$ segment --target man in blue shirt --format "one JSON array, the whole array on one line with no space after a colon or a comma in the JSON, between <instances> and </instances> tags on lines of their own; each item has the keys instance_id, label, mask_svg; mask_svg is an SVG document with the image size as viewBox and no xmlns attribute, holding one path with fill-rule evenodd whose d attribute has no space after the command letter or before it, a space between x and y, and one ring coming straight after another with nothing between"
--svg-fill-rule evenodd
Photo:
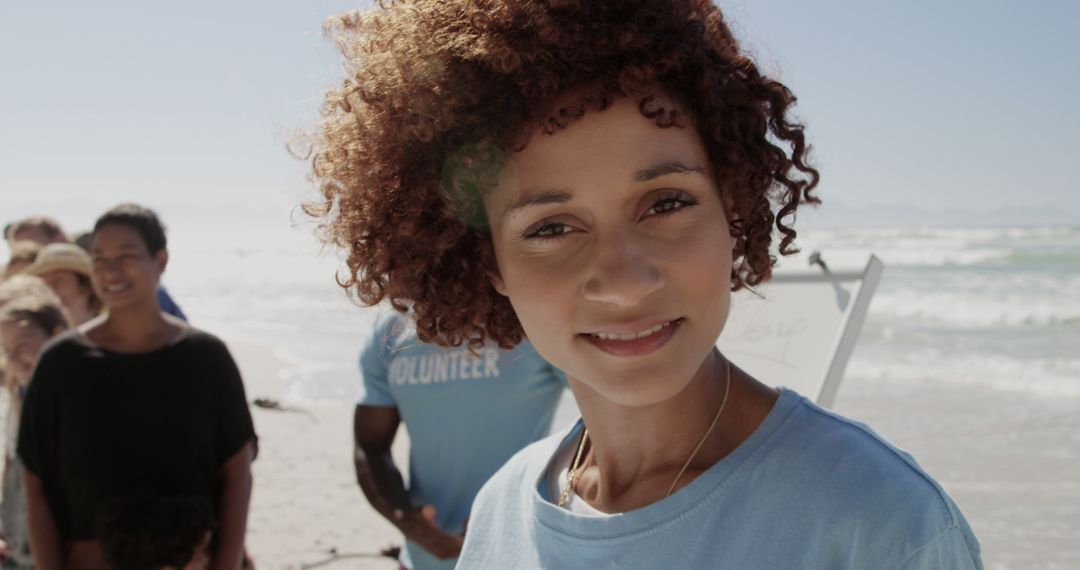
<instances>
[{"instance_id":1,"label":"man in blue shirt","mask_svg":"<svg viewBox=\"0 0 1080 570\"><path fill-rule=\"evenodd\" d=\"M474 497L487 479L521 448L547 435L565 382L564 376L539 356L527 340L511 351L487 345L473 354L467 347L449 348L419 342L412 324L396 313L379 318L372 336L359 358L364 386L354 414L355 465L358 484L374 508L401 530L407 540L399 559L403 567L416 570L453 568L462 544L466 521ZM410 439L408 488L391 456L390 449L401 422L407 426Z\"/></svg>"}]
</instances>

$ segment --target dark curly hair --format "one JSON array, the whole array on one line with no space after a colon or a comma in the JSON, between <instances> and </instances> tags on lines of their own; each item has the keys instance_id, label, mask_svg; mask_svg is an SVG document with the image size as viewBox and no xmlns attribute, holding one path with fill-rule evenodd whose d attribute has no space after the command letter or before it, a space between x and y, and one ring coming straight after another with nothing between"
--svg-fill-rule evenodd
<instances>
[{"instance_id":1,"label":"dark curly hair","mask_svg":"<svg viewBox=\"0 0 1080 570\"><path fill-rule=\"evenodd\" d=\"M110 568L114 570L144 570L166 567L182 568L190 562L207 534L214 531L215 523L211 506L205 498L191 495L166 495L148 490L137 490L107 502L98 515L96 535Z\"/></svg>"},{"instance_id":2,"label":"dark curly hair","mask_svg":"<svg viewBox=\"0 0 1080 570\"><path fill-rule=\"evenodd\" d=\"M323 197L304 206L307 213L320 219L324 240L347 251L348 275L339 275L338 282L369 306L387 299L398 311L411 311L421 341L477 346L489 338L508 348L520 342L524 334L508 300L496 292L487 277L497 269L480 197L492 187L506 154L525 147L534 132L553 133L585 113L606 108L616 96L636 98L643 113L662 127L690 124L702 135L730 219L735 242L732 290L768 280L776 260L770 251L774 228L780 233L779 253L795 253L793 219L800 203L814 203L818 172L808 164L803 125L790 117L795 98L785 85L764 76L739 47L719 9L708 0L416 0L381 2L378 10L330 18L325 29L347 59L347 78L325 96L320 125L309 141L312 175ZM579 88L585 93L579 102L559 109L546 109L557 96ZM655 102L658 91L680 100L680 109L664 109Z\"/></svg>"}]
</instances>

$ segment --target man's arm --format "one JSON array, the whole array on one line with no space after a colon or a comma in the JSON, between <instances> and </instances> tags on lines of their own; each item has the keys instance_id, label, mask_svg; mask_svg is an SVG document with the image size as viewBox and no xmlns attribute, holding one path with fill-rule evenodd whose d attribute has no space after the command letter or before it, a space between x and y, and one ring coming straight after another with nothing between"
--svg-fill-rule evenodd
<instances>
[{"instance_id":1,"label":"man's arm","mask_svg":"<svg viewBox=\"0 0 1080 570\"><path fill-rule=\"evenodd\" d=\"M403 478L391 455L391 448L401 421L396 407L357 405L354 414L354 466L358 484L373 508L393 524L410 540L420 545L440 559L454 558L459 555L463 540L461 536L448 533L440 529L435 523L435 508L430 505L417 506L413 505L405 488Z\"/></svg>"},{"instance_id":2,"label":"man's arm","mask_svg":"<svg viewBox=\"0 0 1080 570\"><path fill-rule=\"evenodd\" d=\"M41 481L35 474L24 468L23 473L27 498L28 510L28 518L31 547L36 567L42 570L59 570L63 567L60 536L53 517L46 501L44 489Z\"/></svg>"},{"instance_id":3,"label":"man's arm","mask_svg":"<svg viewBox=\"0 0 1080 570\"><path fill-rule=\"evenodd\" d=\"M221 485L219 515L218 544L213 563L215 569L235 570L241 568L244 551L244 544L249 506L253 485L251 470L251 464L254 458L254 444L249 442L227 460L220 468Z\"/></svg>"}]
</instances>

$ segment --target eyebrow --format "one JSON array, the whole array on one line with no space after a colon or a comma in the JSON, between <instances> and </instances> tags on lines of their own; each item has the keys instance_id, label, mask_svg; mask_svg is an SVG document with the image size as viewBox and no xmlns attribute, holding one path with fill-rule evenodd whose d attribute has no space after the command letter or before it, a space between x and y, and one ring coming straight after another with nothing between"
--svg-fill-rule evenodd
<instances>
[{"instance_id":1,"label":"eyebrow","mask_svg":"<svg viewBox=\"0 0 1080 570\"><path fill-rule=\"evenodd\" d=\"M503 218L514 211L527 207L551 204L560 204L568 202L573 197L570 192L563 190L545 190L547 191L528 192L509 205L503 212Z\"/></svg>"},{"instance_id":2,"label":"eyebrow","mask_svg":"<svg viewBox=\"0 0 1080 570\"><path fill-rule=\"evenodd\" d=\"M524 193L521 197L506 207L502 215L507 216L512 212L526 207L553 204L562 204L570 201L572 197L571 193L565 190L549 190ZM698 166L690 166L674 161L668 161L651 166L636 172L633 179L638 182L645 182L671 174L697 173L705 176L705 168Z\"/></svg>"},{"instance_id":3,"label":"eyebrow","mask_svg":"<svg viewBox=\"0 0 1080 570\"><path fill-rule=\"evenodd\" d=\"M131 242L120 245L117 249L122 253L130 251L138 251L140 248L138 243ZM100 256L101 252L99 249L95 248L90 253L91 256Z\"/></svg>"},{"instance_id":4,"label":"eyebrow","mask_svg":"<svg viewBox=\"0 0 1080 570\"><path fill-rule=\"evenodd\" d=\"M670 161L652 166L638 171L635 175L634 180L640 182L646 182L670 174L697 173L705 176L705 169L699 166L688 166L678 162Z\"/></svg>"}]
</instances>

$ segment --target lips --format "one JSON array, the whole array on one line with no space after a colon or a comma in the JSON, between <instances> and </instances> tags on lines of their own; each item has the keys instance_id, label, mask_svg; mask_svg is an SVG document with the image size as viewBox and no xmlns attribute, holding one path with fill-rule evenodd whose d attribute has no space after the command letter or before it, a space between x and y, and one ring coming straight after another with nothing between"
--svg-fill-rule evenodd
<instances>
[{"instance_id":1,"label":"lips","mask_svg":"<svg viewBox=\"0 0 1080 570\"><path fill-rule=\"evenodd\" d=\"M592 345L609 354L621 357L636 357L651 354L666 344L675 333L685 319L679 318L640 327L636 326L627 331L601 331L586 333L579 335Z\"/></svg>"},{"instance_id":2,"label":"lips","mask_svg":"<svg viewBox=\"0 0 1080 570\"><path fill-rule=\"evenodd\" d=\"M102 290L107 294L117 294L122 293L131 289L131 283L124 283L120 284L105 285Z\"/></svg>"}]
</instances>

